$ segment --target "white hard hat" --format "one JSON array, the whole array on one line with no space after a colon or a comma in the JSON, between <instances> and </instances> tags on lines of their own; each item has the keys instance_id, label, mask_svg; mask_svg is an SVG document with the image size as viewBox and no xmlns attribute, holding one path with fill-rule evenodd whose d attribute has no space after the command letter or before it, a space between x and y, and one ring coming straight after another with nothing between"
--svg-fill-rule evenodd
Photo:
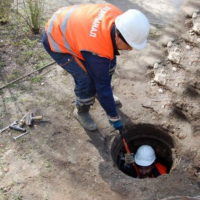
<instances>
[{"instance_id":1,"label":"white hard hat","mask_svg":"<svg viewBox=\"0 0 200 200\"><path fill-rule=\"evenodd\" d=\"M122 35L128 44L132 47L139 50L144 48L146 46L147 42L147 38L149 34L150 25L148 20L146 16L143 13L138 10L133 9L129 9L129 10L120 15L116 17L115 22L116 27Z\"/></svg>"},{"instance_id":2,"label":"white hard hat","mask_svg":"<svg viewBox=\"0 0 200 200\"><path fill-rule=\"evenodd\" d=\"M143 167L150 166L154 162L156 158L154 149L151 146L147 145L143 145L138 148L136 153L134 157L135 163L140 166L145 166Z\"/></svg>"}]
</instances>

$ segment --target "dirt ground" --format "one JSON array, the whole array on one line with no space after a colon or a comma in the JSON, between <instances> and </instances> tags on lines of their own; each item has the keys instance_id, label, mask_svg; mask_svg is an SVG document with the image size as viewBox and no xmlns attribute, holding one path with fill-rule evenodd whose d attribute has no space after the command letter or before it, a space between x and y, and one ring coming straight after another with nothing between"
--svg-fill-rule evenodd
<instances>
[{"instance_id":1,"label":"dirt ground","mask_svg":"<svg viewBox=\"0 0 200 200\"><path fill-rule=\"evenodd\" d=\"M121 52L116 72L113 78L114 93L120 98L123 105L120 112L125 123L130 124L146 123L165 128L174 141L175 145L173 156L174 160L170 174L154 179L135 179L127 176L117 169L112 160L110 150L113 138L118 134L108 123L105 113L96 100L91 112L98 126L98 132L89 132L83 129L72 116L74 99L73 89L74 85L71 77L57 65L53 65L18 82L0 91L0 127L3 128L13 121L18 120L27 112L32 112L36 115L43 115L45 122L37 123L29 130L29 134L15 141L13 137L20 133L10 130L1 134L0 139L0 200L120 200L124 199L145 200L179 200L200 199L200 69L200 14L195 13L200 7L200 0L188 1L175 0L167 1L161 0L145 1L137 0L115 1L111 0L106 2L117 4L123 11L131 7L141 9L149 17L152 27L148 47L143 51ZM38 36L32 37L28 40L18 36L16 42L12 26L7 25L0 25L0 87L11 81L53 61L44 52ZM50 1L46 8L46 17L50 16L58 7L83 2L105 2L103 1L64 1Z\"/></svg>"}]
</instances>

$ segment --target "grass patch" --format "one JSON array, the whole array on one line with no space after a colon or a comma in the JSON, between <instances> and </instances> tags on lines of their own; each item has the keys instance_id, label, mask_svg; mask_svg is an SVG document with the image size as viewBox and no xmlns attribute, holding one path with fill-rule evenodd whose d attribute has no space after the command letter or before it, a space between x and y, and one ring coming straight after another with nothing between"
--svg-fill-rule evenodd
<instances>
[{"instance_id":1,"label":"grass patch","mask_svg":"<svg viewBox=\"0 0 200 200\"><path fill-rule=\"evenodd\" d=\"M15 196L14 199L15 200L23 200L23 196L19 194Z\"/></svg>"},{"instance_id":2,"label":"grass patch","mask_svg":"<svg viewBox=\"0 0 200 200\"><path fill-rule=\"evenodd\" d=\"M39 75L38 76L32 77L31 80L32 83L41 83L43 79L43 77Z\"/></svg>"},{"instance_id":3,"label":"grass patch","mask_svg":"<svg viewBox=\"0 0 200 200\"><path fill-rule=\"evenodd\" d=\"M4 68L6 65L4 61L2 60L0 60L0 69Z\"/></svg>"},{"instance_id":4,"label":"grass patch","mask_svg":"<svg viewBox=\"0 0 200 200\"><path fill-rule=\"evenodd\" d=\"M0 24L4 24L8 23L11 10L11 8L12 0L0 0Z\"/></svg>"},{"instance_id":5,"label":"grass patch","mask_svg":"<svg viewBox=\"0 0 200 200\"><path fill-rule=\"evenodd\" d=\"M42 68L45 64L42 62L40 62L38 63L33 66L35 70L36 68L36 70Z\"/></svg>"},{"instance_id":6,"label":"grass patch","mask_svg":"<svg viewBox=\"0 0 200 200\"><path fill-rule=\"evenodd\" d=\"M13 96L9 97L5 97L4 100L5 103L14 102L18 99L17 98L16 96Z\"/></svg>"},{"instance_id":7,"label":"grass patch","mask_svg":"<svg viewBox=\"0 0 200 200\"><path fill-rule=\"evenodd\" d=\"M16 70L12 72L12 74L7 75L7 78L8 82L12 81L20 77L21 75L21 74L18 70L17 72L17 68Z\"/></svg>"},{"instance_id":8,"label":"grass patch","mask_svg":"<svg viewBox=\"0 0 200 200\"><path fill-rule=\"evenodd\" d=\"M7 195L5 194L7 193L2 190L4 189L0 189L0 200L9 200Z\"/></svg>"},{"instance_id":9,"label":"grass patch","mask_svg":"<svg viewBox=\"0 0 200 200\"><path fill-rule=\"evenodd\" d=\"M5 62L0 55L0 70L6 66Z\"/></svg>"},{"instance_id":10,"label":"grass patch","mask_svg":"<svg viewBox=\"0 0 200 200\"><path fill-rule=\"evenodd\" d=\"M16 59L16 63L19 65L23 66L27 64L31 58L35 57L36 55L34 54L36 54L33 49L27 49L26 51L22 51L20 57L19 55Z\"/></svg>"},{"instance_id":11,"label":"grass patch","mask_svg":"<svg viewBox=\"0 0 200 200\"><path fill-rule=\"evenodd\" d=\"M3 127L3 124L0 120L0 127L4 128ZM0 147L0 149L1 149L1 148Z\"/></svg>"},{"instance_id":12,"label":"grass patch","mask_svg":"<svg viewBox=\"0 0 200 200\"><path fill-rule=\"evenodd\" d=\"M28 38L26 38L21 41L22 45L24 45L29 48L34 48L38 43L38 39L32 40Z\"/></svg>"},{"instance_id":13,"label":"grass patch","mask_svg":"<svg viewBox=\"0 0 200 200\"><path fill-rule=\"evenodd\" d=\"M40 60L44 60L49 62L43 63L44 65L48 64L51 59L52 61L52 59L48 53L43 49L45 48L41 48L39 53L38 58Z\"/></svg>"},{"instance_id":14,"label":"grass patch","mask_svg":"<svg viewBox=\"0 0 200 200\"><path fill-rule=\"evenodd\" d=\"M48 161L46 161L44 165L45 165L45 167L49 169L52 168L52 164Z\"/></svg>"},{"instance_id":15,"label":"grass patch","mask_svg":"<svg viewBox=\"0 0 200 200\"><path fill-rule=\"evenodd\" d=\"M36 68L36 70L40 69L45 66L49 64L49 61L43 61L43 60L39 62L34 65L33 66L35 70Z\"/></svg>"},{"instance_id":16,"label":"grass patch","mask_svg":"<svg viewBox=\"0 0 200 200\"><path fill-rule=\"evenodd\" d=\"M10 19L10 23L7 23L9 24L3 26L2 30L0 30L0 37L3 42L2 45L4 45L5 44L9 46L8 50L12 49L12 51L10 51L5 50L5 53L9 54L9 57L12 57L17 64L23 67L27 66L28 64L29 66L36 65L32 68L36 69L40 69L38 68L43 67L42 62L48 62L50 59L50 57L46 52L40 42L40 35L33 35L26 23L24 19L21 15L17 15L18 10L17 12L13 11L11 14ZM4 67L5 66L5 62L0 58L0 69ZM33 4L34 2L35 1L45 1L43 0L23 0L27 3L29 3L26 1L32 1ZM23 13L23 17L25 17L26 13ZM2 32L6 33L2 35ZM27 10L28 8L28 4L25 5L27 5Z\"/></svg>"},{"instance_id":17,"label":"grass patch","mask_svg":"<svg viewBox=\"0 0 200 200\"><path fill-rule=\"evenodd\" d=\"M18 84L14 83L12 85L11 83L8 87L7 85L7 88L18 88Z\"/></svg>"}]
</instances>

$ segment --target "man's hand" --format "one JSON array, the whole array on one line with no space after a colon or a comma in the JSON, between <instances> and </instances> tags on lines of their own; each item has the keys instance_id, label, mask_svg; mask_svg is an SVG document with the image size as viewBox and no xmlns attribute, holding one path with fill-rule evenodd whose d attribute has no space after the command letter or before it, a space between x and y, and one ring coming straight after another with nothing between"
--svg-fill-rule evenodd
<instances>
[{"instance_id":1,"label":"man's hand","mask_svg":"<svg viewBox=\"0 0 200 200\"><path fill-rule=\"evenodd\" d=\"M124 126L123 123L119 117L109 117L109 123L117 130L122 130Z\"/></svg>"},{"instance_id":2,"label":"man's hand","mask_svg":"<svg viewBox=\"0 0 200 200\"><path fill-rule=\"evenodd\" d=\"M125 158L125 164L133 164L134 162L133 153L126 153L124 154Z\"/></svg>"}]
</instances>

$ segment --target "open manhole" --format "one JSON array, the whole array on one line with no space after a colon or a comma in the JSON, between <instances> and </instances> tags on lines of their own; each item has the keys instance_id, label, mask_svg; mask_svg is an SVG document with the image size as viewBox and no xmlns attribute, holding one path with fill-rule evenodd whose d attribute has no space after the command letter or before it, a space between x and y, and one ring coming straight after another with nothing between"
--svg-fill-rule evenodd
<instances>
[{"instance_id":1,"label":"open manhole","mask_svg":"<svg viewBox=\"0 0 200 200\"><path fill-rule=\"evenodd\" d=\"M131 153L132 153L133 160L128 159L127 163L127 151L122 141L122 137L118 135L114 140L111 147L111 153L113 160L117 166L119 170L128 175L135 178L144 178L148 177L150 178L156 177L163 174L162 172L165 167L165 174L170 172L173 163L172 154L172 148L174 148L174 143L171 137L167 134L166 130L157 127L150 124L139 124L128 128L123 134L123 137L127 143ZM144 157L141 157L141 150L144 146L149 147L149 145L151 150L152 148L155 157L155 161L151 160L152 155L148 155L148 153L145 153L146 158L148 162L153 162L152 164L148 163L144 163L144 161L142 161L142 164L138 165L139 162L136 163L136 159L144 160ZM137 152L137 157L135 156ZM144 155L145 150L142 156Z\"/></svg>"}]
</instances>

